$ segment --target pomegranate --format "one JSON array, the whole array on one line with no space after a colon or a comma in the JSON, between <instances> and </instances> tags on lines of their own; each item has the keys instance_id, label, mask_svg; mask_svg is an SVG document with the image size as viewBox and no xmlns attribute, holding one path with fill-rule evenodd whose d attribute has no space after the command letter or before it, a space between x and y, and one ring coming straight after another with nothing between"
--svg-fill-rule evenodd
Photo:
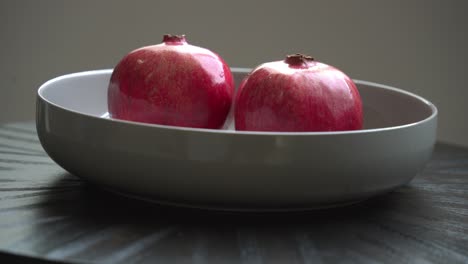
<instances>
[{"instance_id":1,"label":"pomegranate","mask_svg":"<svg viewBox=\"0 0 468 264\"><path fill-rule=\"evenodd\" d=\"M285 60L265 63L256 68L242 81L235 99L235 130L291 132L300 131L338 131L362 129L363 121L363 114L361 98L354 83L348 76L338 69L315 60L312 57L300 54L288 55Z\"/></svg>"},{"instance_id":2,"label":"pomegranate","mask_svg":"<svg viewBox=\"0 0 468 264\"><path fill-rule=\"evenodd\" d=\"M220 56L207 49L188 44L184 35L164 35L162 43L137 49L124 56L113 71L108 88L108 108L110 117L120 119L157 124L190 127L207 128L220 128L225 121L233 100L234 86L232 74L228 66Z\"/></svg>"}]
</instances>

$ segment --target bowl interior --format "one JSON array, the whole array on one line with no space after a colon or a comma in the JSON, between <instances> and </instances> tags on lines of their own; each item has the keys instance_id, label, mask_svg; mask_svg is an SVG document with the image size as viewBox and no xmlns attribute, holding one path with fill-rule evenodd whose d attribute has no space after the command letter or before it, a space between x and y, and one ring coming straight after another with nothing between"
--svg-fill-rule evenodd
<instances>
[{"instance_id":1,"label":"bowl interior","mask_svg":"<svg viewBox=\"0 0 468 264\"><path fill-rule=\"evenodd\" d=\"M420 97L402 90L382 85L364 81L354 80L357 86L363 102L364 118L364 129L372 129L399 126L405 125L421 121L429 117L436 112L436 109L431 103ZM44 84L38 91L39 96L50 103L63 108L80 113L97 117L102 117L107 115L107 90L108 84L112 70L99 70L94 71L71 74L56 78ZM232 70L235 79L236 87L246 75L250 69L238 68L233 68Z\"/></svg>"}]
</instances>

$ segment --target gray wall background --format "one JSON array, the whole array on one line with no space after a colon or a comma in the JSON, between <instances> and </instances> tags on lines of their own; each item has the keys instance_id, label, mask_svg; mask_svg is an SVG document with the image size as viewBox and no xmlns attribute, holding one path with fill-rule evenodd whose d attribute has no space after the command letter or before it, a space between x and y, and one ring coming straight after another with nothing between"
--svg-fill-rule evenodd
<instances>
[{"instance_id":1,"label":"gray wall background","mask_svg":"<svg viewBox=\"0 0 468 264\"><path fill-rule=\"evenodd\" d=\"M282 59L285 54L300 52L311 55L321 61L338 67L354 78L388 84L419 94L436 104L440 111L438 136L439 140L468 146L468 124L466 116L468 112L468 71L468 0L369 0L343 1L331 0L299 1L169 1L165 2L109 0L101 1L1 0L0 8L0 122L32 120L35 113L35 93L40 84L53 77L72 72L95 69L111 68L129 51L141 46L159 43L164 33L185 33L190 43L208 48L218 53L232 66L253 67L263 62Z\"/></svg>"}]
</instances>

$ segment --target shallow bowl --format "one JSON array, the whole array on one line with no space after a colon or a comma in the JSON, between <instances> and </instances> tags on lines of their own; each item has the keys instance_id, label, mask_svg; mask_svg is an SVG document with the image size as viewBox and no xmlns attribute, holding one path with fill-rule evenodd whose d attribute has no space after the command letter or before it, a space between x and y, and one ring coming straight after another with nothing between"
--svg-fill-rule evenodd
<instances>
[{"instance_id":1,"label":"shallow bowl","mask_svg":"<svg viewBox=\"0 0 468 264\"><path fill-rule=\"evenodd\" d=\"M424 166L430 157L436 137L437 108L428 101L414 94L384 85L363 81L355 80L363 101L365 129L356 131L290 133L238 132L233 130L231 117L226 121L225 128L221 130L186 128L148 124L111 119L107 117L107 87L112 70L98 70L71 74L52 79L41 86L37 94L37 130L42 146L55 162L71 173L89 182L119 193L164 204L231 210L297 210L337 206L356 202L394 189L411 181ZM249 69L232 68L237 85Z\"/></svg>"}]
</instances>

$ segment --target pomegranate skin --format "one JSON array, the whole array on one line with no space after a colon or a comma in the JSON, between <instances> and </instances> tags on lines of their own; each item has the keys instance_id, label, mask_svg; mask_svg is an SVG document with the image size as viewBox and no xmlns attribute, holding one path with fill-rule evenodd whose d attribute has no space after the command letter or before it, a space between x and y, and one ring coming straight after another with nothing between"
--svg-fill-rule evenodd
<instances>
[{"instance_id":1,"label":"pomegranate skin","mask_svg":"<svg viewBox=\"0 0 468 264\"><path fill-rule=\"evenodd\" d=\"M218 129L223 125L233 101L234 87L233 77L228 66L220 56L206 49L188 44L185 40L185 36L165 35L162 44L143 47L128 53L115 67L110 80L108 90L108 108L110 117L118 119L156 124L189 127Z\"/></svg>"},{"instance_id":2,"label":"pomegranate skin","mask_svg":"<svg viewBox=\"0 0 468 264\"><path fill-rule=\"evenodd\" d=\"M301 54L289 55L285 60L265 63L256 68L244 79L239 88L235 101L235 130L248 131L306 132L359 130L363 128L363 114L361 98L354 82L342 71Z\"/></svg>"}]
</instances>

